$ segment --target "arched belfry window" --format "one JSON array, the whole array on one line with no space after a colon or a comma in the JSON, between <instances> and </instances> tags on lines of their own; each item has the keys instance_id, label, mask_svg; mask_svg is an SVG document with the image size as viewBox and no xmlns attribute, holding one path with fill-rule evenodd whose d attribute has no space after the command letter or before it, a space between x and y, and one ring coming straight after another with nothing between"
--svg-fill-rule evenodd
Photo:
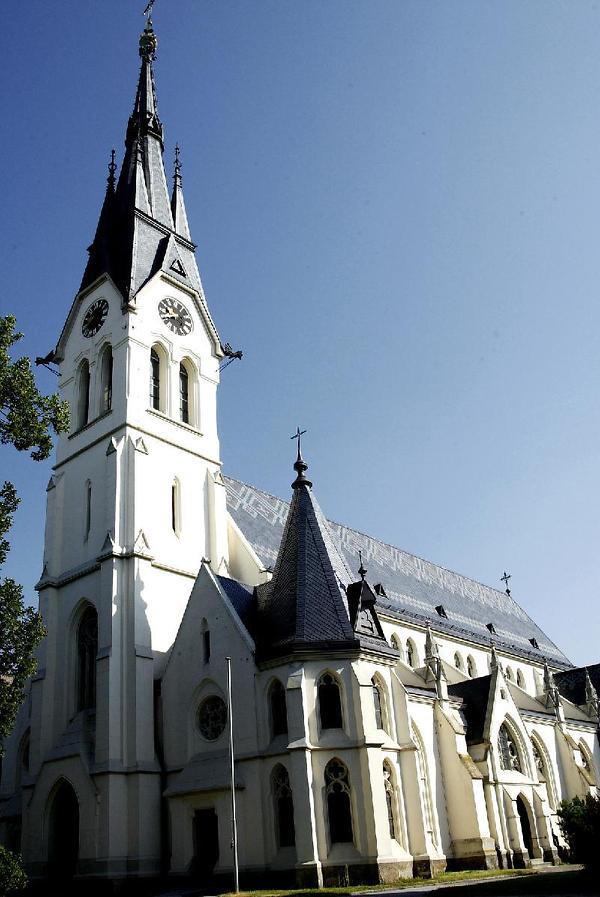
<instances>
[{"instance_id":1,"label":"arched belfry window","mask_svg":"<svg viewBox=\"0 0 600 897\"><path fill-rule=\"evenodd\" d=\"M505 770L514 770L522 773L522 765L520 756L516 741L504 722L500 727L498 737L498 748L501 768Z\"/></svg>"},{"instance_id":2,"label":"arched belfry window","mask_svg":"<svg viewBox=\"0 0 600 897\"><path fill-rule=\"evenodd\" d=\"M167 406L167 361L165 351L159 344L155 344L152 348L150 354L150 379L149 402L151 408L166 413L168 409Z\"/></svg>"},{"instance_id":3,"label":"arched belfry window","mask_svg":"<svg viewBox=\"0 0 600 897\"><path fill-rule=\"evenodd\" d=\"M186 365L182 362L179 367L179 385L180 407L180 420L184 423L190 423L190 397L189 393L190 387L190 380L188 371Z\"/></svg>"},{"instance_id":4,"label":"arched belfry window","mask_svg":"<svg viewBox=\"0 0 600 897\"><path fill-rule=\"evenodd\" d=\"M112 405L113 358L112 347L108 344L104 349L101 358L101 413L105 413L111 409Z\"/></svg>"},{"instance_id":5,"label":"arched belfry window","mask_svg":"<svg viewBox=\"0 0 600 897\"><path fill-rule=\"evenodd\" d=\"M337 679L330 673L324 673L319 679L317 687L319 714L321 729L343 728L340 688Z\"/></svg>"},{"instance_id":6,"label":"arched belfry window","mask_svg":"<svg viewBox=\"0 0 600 897\"><path fill-rule=\"evenodd\" d=\"M326 793L330 840L331 844L353 842L353 835L350 786L348 770L344 763L335 757L327 765L325 769L325 789Z\"/></svg>"},{"instance_id":7,"label":"arched belfry window","mask_svg":"<svg viewBox=\"0 0 600 897\"><path fill-rule=\"evenodd\" d=\"M284 735L288 733L286 694L284 686L277 678L271 685L269 691L270 718L271 720L271 736L274 738L279 735Z\"/></svg>"},{"instance_id":8,"label":"arched belfry window","mask_svg":"<svg viewBox=\"0 0 600 897\"><path fill-rule=\"evenodd\" d=\"M271 779L277 844L279 848L291 847L295 846L295 833L293 799L288 772L283 765L277 763L272 772Z\"/></svg>"},{"instance_id":9,"label":"arched belfry window","mask_svg":"<svg viewBox=\"0 0 600 897\"><path fill-rule=\"evenodd\" d=\"M98 650L98 621L96 609L90 606L85 611L79 623L77 630L77 711L96 708L96 658Z\"/></svg>"},{"instance_id":10,"label":"arched belfry window","mask_svg":"<svg viewBox=\"0 0 600 897\"><path fill-rule=\"evenodd\" d=\"M90 374L88 361L84 359L79 366L77 380L77 404L76 429L80 429L88 424L90 405Z\"/></svg>"}]
</instances>

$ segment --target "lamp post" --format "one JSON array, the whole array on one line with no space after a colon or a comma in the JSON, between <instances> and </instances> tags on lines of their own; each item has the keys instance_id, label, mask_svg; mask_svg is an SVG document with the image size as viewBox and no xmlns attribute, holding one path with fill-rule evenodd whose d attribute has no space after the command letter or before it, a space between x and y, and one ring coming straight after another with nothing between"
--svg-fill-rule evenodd
<instances>
[{"instance_id":1,"label":"lamp post","mask_svg":"<svg viewBox=\"0 0 600 897\"><path fill-rule=\"evenodd\" d=\"M231 657L226 657L227 667L227 683L228 705L229 733L230 769L231 787L231 810L232 832L232 840L231 845L233 849L234 869L234 892L239 893L239 876L238 853L236 808L235 783L235 770L234 749L233 726L232 697Z\"/></svg>"}]
</instances>

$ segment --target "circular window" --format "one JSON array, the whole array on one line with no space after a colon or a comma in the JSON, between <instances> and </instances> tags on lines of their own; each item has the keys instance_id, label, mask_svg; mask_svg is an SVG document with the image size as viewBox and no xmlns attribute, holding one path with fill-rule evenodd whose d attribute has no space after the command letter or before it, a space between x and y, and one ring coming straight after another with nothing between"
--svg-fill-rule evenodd
<instances>
[{"instance_id":1,"label":"circular window","mask_svg":"<svg viewBox=\"0 0 600 897\"><path fill-rule=\"evenodd\" d=\"M210 696L203 700L198 711L198 723L200 732L204 738L210 741L216 740L223 732L227 723L227 709L223 700L217 696Z\"/></svg>"}]
</instances>

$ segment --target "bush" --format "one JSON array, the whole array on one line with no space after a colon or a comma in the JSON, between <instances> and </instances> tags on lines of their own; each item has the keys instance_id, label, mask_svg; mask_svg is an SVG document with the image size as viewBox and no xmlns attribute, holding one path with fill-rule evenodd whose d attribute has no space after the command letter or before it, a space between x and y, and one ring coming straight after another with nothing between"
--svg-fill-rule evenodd
<instances>
[{"instance_id":1,"label":"bush","mask_svg":"<svg viewBox=\"0 0 600 897\"><path fill-rule=\"evenodd\" d=\"M23 868L20 856L14 854L0 845L0 897L4 897L10 893L25 888L27 884L27 878Z\"/></svg>"},{"instance_id":2,"label":"bush","mask_svg":"<svg viewBox=\"0 0 600 897\"><path fill-rule=\"evenodd\" d=\"M565 800L560 803L557 812L562 833L569 847L571 861L584 863L589 866L595 866L600 865L600 858L598 848L600 844L600 798L592 796L588 794L584 799L576 797L571 800Z\"/></svg>"}]
</instances>

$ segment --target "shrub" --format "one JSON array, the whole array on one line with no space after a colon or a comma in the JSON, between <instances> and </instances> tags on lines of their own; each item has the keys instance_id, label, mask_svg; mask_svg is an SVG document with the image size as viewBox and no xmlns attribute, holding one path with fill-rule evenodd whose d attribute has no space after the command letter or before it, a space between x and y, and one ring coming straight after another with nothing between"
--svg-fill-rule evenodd
<instances>
[{"instance_id":1,"label":"shrub","mask_svg":"<svg viewBox=\"0 0 600 897\"><path fill-rule=\"evenodd\" d=\"M584 799L576 797L571 800L565 800L560 803L557 811L561 830L568 844L571 860L584 863L590 866L600 864L600 858L598 854L598 846L600 842L600 798L587 794Z\"/></svg>"},{"instance_id":2,"label":"shrub","mask_svg":"<svg viewBox=\"0 0 600 897\"><path fill-rule=\"evenodd\" d=\"M0 845L0 897L4 897L10 893L25 888L27 884L27 878L22 866L21 858Z\"/></svg>"}]
</instances>

